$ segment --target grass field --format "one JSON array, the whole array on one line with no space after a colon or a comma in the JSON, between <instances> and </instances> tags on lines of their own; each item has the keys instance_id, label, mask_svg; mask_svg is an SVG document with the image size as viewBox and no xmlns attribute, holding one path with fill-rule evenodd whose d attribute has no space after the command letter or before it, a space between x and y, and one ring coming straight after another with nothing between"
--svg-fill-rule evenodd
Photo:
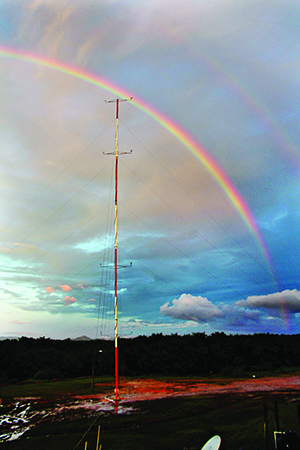
<instances>
[{"instance_id":1,"label":"grass field","mask_svg":"<svg viewBox=\"0 0 300 450\"><path fill-rule=\"evenodd\" d=\"M102 450L157 449L171 450L200 449L208 439L217 434L222 438L220 450L266 450L264 430L264 404L268 404L268 416L270 448L274 448L273 441L273 432L276 428L274 402L278 404L280 427L282 431L294 430L300 435L297 406L300 401L300 392L288 389L282 392L220 393L213 395L194 395L162 398L135 402L126 406L134 406L135 410L129 414L117 414L113 412L101 415L97 410L90 414L85 413L62 416L59 421L49 417L23 435L20 439L0 444L0 450L30 450L34 449L45 450L67 450L84 449L86 441L88 450L96 448L98 426L101 425L101 440ZM87 379L64 382L40 383L1 387L0 393L3 403L2 410L6 409L11 397L33 397L63 399L68 395L83 395L91 392L91 381Z\"/></svg>"}]
</instances>

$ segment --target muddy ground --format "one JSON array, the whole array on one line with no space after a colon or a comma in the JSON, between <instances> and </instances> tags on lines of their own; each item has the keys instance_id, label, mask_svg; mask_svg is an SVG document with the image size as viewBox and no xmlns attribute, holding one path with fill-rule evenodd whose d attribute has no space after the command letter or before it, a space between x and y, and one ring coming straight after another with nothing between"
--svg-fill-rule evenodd
<instances>
[{"instance_id":1,"label":"muddy ground","mask_svg":"<svg viewBox=\"0 0 300 450\"><path fill-rule=\"evenodd\" d=\"M44 423L58 421L62 418L72 420L85 416L104 415L116 413L114 401L114 386L111 382L111 395L107 395L107 384L98 383L95 387L96 392L82 396L71 395L52 398L32 397L4 399L0 406L0 442L12 441L19 438L30 429ZM130 414L139 408L138 401L161 399L160 398L193 395L205 395L254 393L261 392L279 392L283 394L293 392L300 395L300 376L288 376L261 378L255 378L239 380L213 379L209 381L201 379L186 379L162 381L152 379L120 380L119 393L118 414ZM103 389L106 393L100 393Z\"/></svg>"}]
</instances>

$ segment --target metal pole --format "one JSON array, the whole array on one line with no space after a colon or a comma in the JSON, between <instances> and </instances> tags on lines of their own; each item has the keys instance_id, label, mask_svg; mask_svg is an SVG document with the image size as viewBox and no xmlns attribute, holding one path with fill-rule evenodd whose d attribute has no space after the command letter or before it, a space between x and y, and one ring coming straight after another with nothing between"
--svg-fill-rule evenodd
<instances>
[{"instance_id":1,"label":"metal pole","mask_svg":"<svg viewBox=\"0 0 300 450\"><path fill-rule=\"evenodd\" d=\"M276 399L274 402L275 414L275 415L276 431L280 431L279 419L278 406Z\"/></svg>"},{"instance_id":2,"label":"metal pole","mask_svg":"<svg viewBox=\"0 0 300 450\"><path fill-rule=\"evenodd\" d=\"M118 329L117 306L117 229L118 207L118 147L118 120L119 102L119 98L116 101L116 145L115 168L115 230L114 259L115 281L114 285L115 299L114 309L115 323L115 400L118 401L118 348L117 350L118 344Z\"/></svg>"},{"instance_id":3,"label":"metal pole","mask_svg":"<svg viewBox=\"0 0 300 450\"><path fill-rule=\"evenodd\" d=\"M94 348L93 356L92 371L92 375L91 388L92 392L94 388L94 379L95 363L95 357L96 351Z\"/></svg>"},{"instance_id":4,"label":"metal pole","mask_svg":"<svg viewBox=\"0 0 300 450\"><path fill-rule=\"evenodd\" d=\"M100 440L100 424L98 427L97 439L96 446L96 450L99 450L100 448L100 444L99 446Z\"/></svg>"},{"instance_id":5,"label":"metal pole","mask_svg":"<svg viewBox=\"0 0 300 450\"><path fill-rule=\"evenodd\" d=\"M265 438L266 450L270 450L269 433L268 413L268 407L267 403L265 403L263 404L264 414L264 432Z\"/></svg>"},{"instance_id":6,"label":"metal pole","mask_svg":"<svg viewBox=\"0 0 300 450\"><path fill-rule=\"evenodd\" d=\"M298 403L297 408L297 410L299 423L300 425L300 406Z\"/></svg>"},{"instance_id":7,"label":"metal pole","mask_svg":"<svg viewBox=\"0 0 300 450\"><path fill-rule=\"evenodd\" d=\"M108 103L116 102L116 149L114 154L115 156L115 225L114 248L114 310L115 332L115 400L117 404L118 398L118 326L117 305L118 301L117 296L117 272L118 268L117 251L117 237L118 215L118 165L119 151L118 147L119 115L119 101L125 101L132 100L132 96L130 99L115 99L117 100L105 101ZM121 152L120 155L132 153L132 149L128 152ZM103 153L106 154L113 154L111 153Z\"/></svg>"}]
</instances>

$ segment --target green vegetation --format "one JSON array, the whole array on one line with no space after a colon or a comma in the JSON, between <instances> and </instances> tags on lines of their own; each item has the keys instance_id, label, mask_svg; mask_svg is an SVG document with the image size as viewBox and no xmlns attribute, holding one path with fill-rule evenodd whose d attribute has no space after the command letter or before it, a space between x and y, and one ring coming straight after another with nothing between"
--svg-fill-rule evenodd
<instances>
[{"instance_id":1,"label":"green vegetation","mask_svg":"<svg viewBox=\"0 0 300 450\"><path fill-rule=\"evenodd\" d=\"M274 373L290 372L294 368L300 367L300 335L277 335L265 334L243 335L227 335L223 333L215 333L209 336L204 333L197 333L183 336L155 334L149 337L142 336L132 339L119 339L119 371L120 375L133 377L147 375L164 376L246 376L253 373L257 374L269 372ZM8 340L0 341L0 383L18 383L25 380L43 381L57 379L67 379L90 376L93 364L95 375L108 376L114 376L114 342L97 340L91 341L52 340L43 338L35 339L23 337L18 340Z\"/></svg>"},{"instance_id":2,"label":"green vegetation","mask_svg":"<svg viewBox=\"0 0 300 450\"><path fill-rule=\"evenodd\" d=\"M11 385L4 385L0 386L0 398L3 399L17 397L41 397L46 398L50 397L53 398L61 396L81 395L90 394L91 392L91 377L87 378L80 378L71 380L53 381L43 381L39 382L35 381L29 381ZM106 390L110 391L112 388L108 385L114 380L110 377L101 377L102 388L102 392ZM104 383L108 383L106 388Z\"/></svg>"}]
</instances>

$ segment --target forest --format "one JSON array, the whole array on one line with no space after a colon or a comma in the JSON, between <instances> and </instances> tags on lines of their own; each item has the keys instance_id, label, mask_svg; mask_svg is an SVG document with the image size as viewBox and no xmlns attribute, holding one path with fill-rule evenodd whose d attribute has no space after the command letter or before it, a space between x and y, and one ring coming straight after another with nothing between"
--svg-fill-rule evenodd
<instances>
[{"instance_id":1,"label":"forest","mask_svg":"<svg viewBox=\"0 0 300 450\"><path fill-rule=\"evenodd\" d=\"M176 334L168 335L158 334L118 340L119 372L120 376L240 376L252 374L256 375L270 371L280 373L286 372L300 368L300 335L255 334L251 335L227 335L223 333L214 333L210 335L203 333L181 336ZM0 341L0 384L17 383L28 380L58 380L89 376L94 372L95 376L114 375L114 342L105 340L90 340L86 341L72 340L54 340L43 337L36 339L23 337L18 339L7 339Z\"/></svg>"}]
</instances>

